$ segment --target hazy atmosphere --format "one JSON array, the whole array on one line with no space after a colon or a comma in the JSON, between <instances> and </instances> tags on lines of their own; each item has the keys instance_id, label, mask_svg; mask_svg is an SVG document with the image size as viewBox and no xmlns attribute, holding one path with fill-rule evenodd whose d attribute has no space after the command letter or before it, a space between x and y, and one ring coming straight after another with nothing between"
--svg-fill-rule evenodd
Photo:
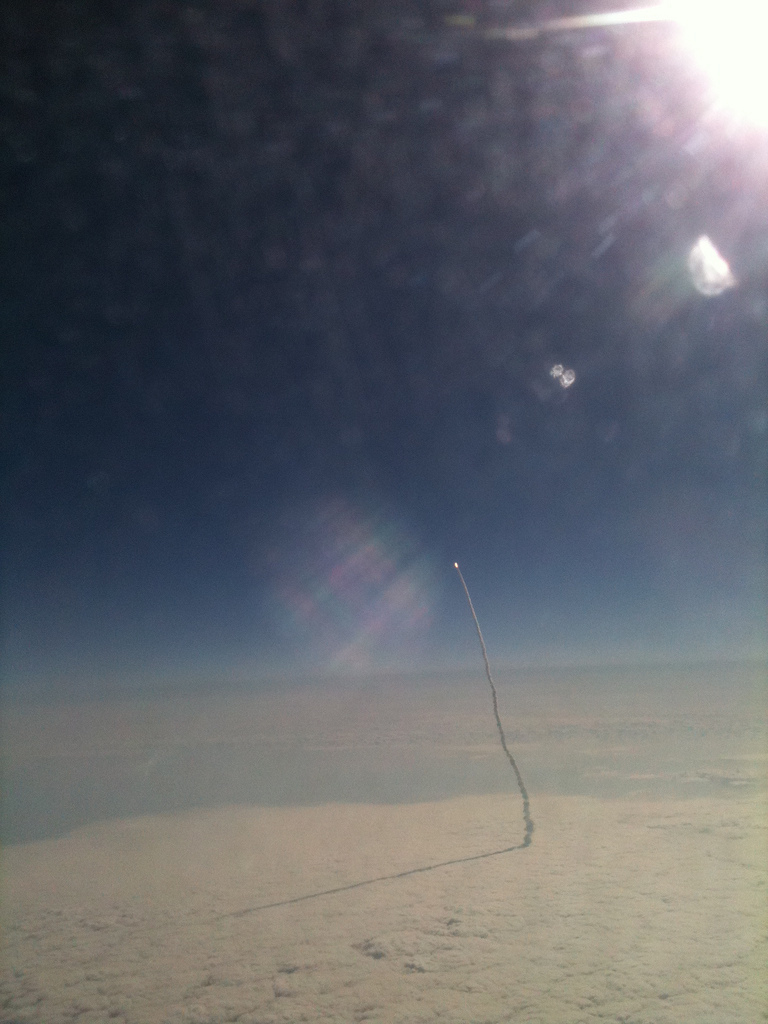
<instances>
[{"instance_id":1,"label":"hazy atmosphere","mask_svg":"<svg viewBox=\"0 0 768 1024\"><path fill-rule=\"evenodd\" d=\"M753 45L768 27L700 4L696 17L575 0L246 0L5 3L1 15L3 433L0 776L1 1020L10 1024L202 1024L325 1021L578 1022L749 1024L768 1018L768 927L766 493L768 421L768 83Z\"/></svg>"}]
</instances>

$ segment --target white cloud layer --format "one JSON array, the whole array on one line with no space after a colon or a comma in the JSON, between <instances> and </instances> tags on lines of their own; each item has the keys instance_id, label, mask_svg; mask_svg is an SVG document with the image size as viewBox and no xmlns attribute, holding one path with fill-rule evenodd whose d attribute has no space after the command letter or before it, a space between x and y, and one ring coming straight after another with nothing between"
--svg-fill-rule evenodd
<instances>
[{"instance_id":1,"label":"white cloud layer","mask_svg":"<svg viewBox=\"0 0 768 1024\"><path fill-rule=\"evenodd\" d=\"M0 1018L7 1024L199 1024L334 1021L544 1022L551 1024L610 1021L632 1024L755 1024L768 1008L768 979L765 974L767 800L757 761L745 755L745 734L729 719L718 734L707 706L691 717L676 698L671 716L652 719L636 708L623 716L616 693L604 691L597 719L562 696L558 707L519 719L509 731L523 767L542 780L530 789L535 830L531 847L264 910L251 908L447 860L488 853L521 842L523 831L519 797L510 778L509 792L412 803L327 803L312 807L227 806L96 822L60 838L8 846L3 853ZM493 724L486 706L487 739L473 717L468 748L457 744L467 722L431 694L421 713L406 705L415 745L451 747L467 761L503 756L493 745ZM387 699L372 700L365 730L357 713L369 699L359 693L348 713L367 742L405 736ZM595 785L595 795L563 792L535 766L560 744L559 757L580 768L580 787ZM322 725L341 771L353 746L341 715L335 733L329 720ZM409 761L405 739L388 757ZM626 782L618 796L606 782L616 775ZM664 774L675 777L672 793L656 784ZM210 726L220 738L228 732L221 720ZM654 758L637 760L647 746Z\"/></svg>"},{"instance_id":2,"label":"white cloud layer","mask_svg":"<svg viewBox=\"0 0 768 1024\"><path fill-rule=\"evenodd\" d=\"M17 1022L116 1021L128 1024L264 1024L282 1021L525 1021L730 1022L757 1022L768 1005L768 983L765 979L765 805L753 798L646 801L538 796L534 844L524 850L260 912L231 916L244 908L452 857L503 847L519 824L515 798L485 796L409 806L333 805L314 808L226 808L94 825L62 839L15 846L4 853L5 966L2 976L3 1020Z\"/></svg>"}]
</instances>

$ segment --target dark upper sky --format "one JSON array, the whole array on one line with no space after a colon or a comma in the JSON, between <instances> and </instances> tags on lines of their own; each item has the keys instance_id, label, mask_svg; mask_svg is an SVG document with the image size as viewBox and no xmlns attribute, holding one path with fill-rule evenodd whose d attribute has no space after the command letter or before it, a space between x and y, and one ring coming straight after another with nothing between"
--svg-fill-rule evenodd
<instances>
[{"instance_id":1,"label":"dark upper sky","mask_svg":"<svg viewBox=\"0 0 768 1024\"><path fill-rule=\"evenodd\" d=\"M768 133L718 106L718 96L672 26L659 24L552 34L517 44L484 39L486 27L583 10L576 4L252 0L32 3L8 0L2 8L2 334L5 341L4 654L7 681L35 687L262 677L266 673L450 666L476 658L472 628L451 563L461 561L493 659L553 662L754 656L766 653L764 573L768 239ZM687 256L705 234L729 264L737 285L712 297L695 288Z\"/></svg>"}]
</instances>

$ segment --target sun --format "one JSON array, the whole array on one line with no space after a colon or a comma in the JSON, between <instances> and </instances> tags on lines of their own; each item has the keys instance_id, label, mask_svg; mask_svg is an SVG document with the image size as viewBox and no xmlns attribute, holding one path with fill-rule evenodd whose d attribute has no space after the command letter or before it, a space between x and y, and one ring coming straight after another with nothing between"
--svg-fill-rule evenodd
<instances>
[{"instance_id":1,"label":"sun","mask_svg":"<svg viewBox=\"0 0 768 1024\"><path fill-rule=\"evenodd\" d=\"M605 27L633 26L657 22L677 23L693 60L699 64L710 79L717 101L740 118L768 126L768 0L666 0L657 4L553 18L544 21L489 29L483 33L486 38L523 42L546 35Z\"/></svg>"},{"instance_id":2,"label":"sun","mask_svg":"<svg viewBox=\"0 0 768 1024\"><path fill-rule=\"evenodd\" d=\"M712 0L679 0L670 6L695 59L707 73L718 101L740 118L768 126L768 4L763 0L729 0L725 3Z\"/></svg>"}]
</instances>

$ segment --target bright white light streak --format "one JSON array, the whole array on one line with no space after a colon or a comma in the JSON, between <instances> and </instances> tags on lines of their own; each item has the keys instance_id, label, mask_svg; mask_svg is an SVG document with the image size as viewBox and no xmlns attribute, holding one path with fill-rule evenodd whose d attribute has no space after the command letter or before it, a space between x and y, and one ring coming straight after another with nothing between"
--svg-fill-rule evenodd
<instances>
[{"instance_id":1,"label":"bright white light streak","mask_svg":"<svg viewBox=\"0 0 768 1024\"><path fill-rule=\"evenodd\" d=\"M555 18L542 22L489 29L485 31L485 37L491 39L505 39L511 41L520 41L536 38L544 34L564 32L599 27L621 26L632 24L678 20L677 14L673 8L668 5L655 5L648 7L586 15Z\"/></svg>"},{"instance_id":2,"label":"bright white light streak","mask_svg":"<svg viewBox=\"0 0 768 1024\"><path fill-rule=\"evenodd\" d=\"M486 38L513 42L534 39L543 35L598 28L660 22L675 22L681 27L693 57L709 77L719 101L741 117L768 125L768 0L675 0L668 3L616 11L550 19L542 22L489 29L483 33Z\"/></svg>"}]
</instances>

